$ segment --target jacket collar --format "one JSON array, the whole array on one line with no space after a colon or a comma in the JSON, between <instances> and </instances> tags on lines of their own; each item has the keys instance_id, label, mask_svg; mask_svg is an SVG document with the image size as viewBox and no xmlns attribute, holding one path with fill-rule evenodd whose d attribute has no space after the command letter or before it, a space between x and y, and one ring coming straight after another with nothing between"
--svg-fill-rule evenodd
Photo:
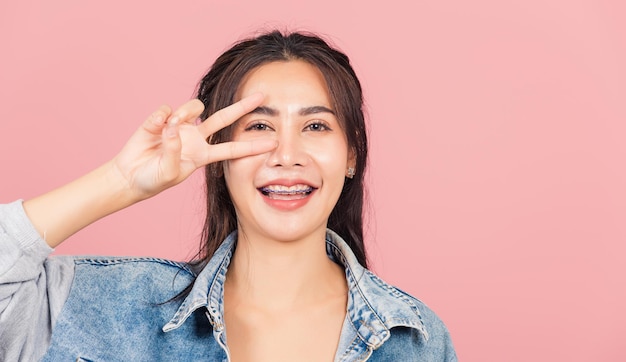
<instances>
[{"instance_id":1,"label":"jacket collar","mask_svg":"<svg viewBox=\"0 0 626 362\"><path fill-rule=\"evenodd\" d=\"M354 254L348 245L341 237L331 230L327 230L326 240L327 252L330 258L344 266L349 291L347 316L360 338L375 349L381 346L390 336L390 328L402 326L413 328L421 332L427 340L428 334L417 306L417 301L412 297L383 281L370 271L359 264Z\"/></svg>"},{"instance_id":2,"label":"jacket collar","mask_svg":"<svg viewBox=\"0 0 626 362\"><path fill-rule=\"evenodd\" d=\"M164 332L168 332L181 326L194 311L203 307L207 307L207 314L214 328L219 331L224 328L223 312L223 305L224 285L227 269L229 265L236 246L237 236L237 231L233 231L224 241L215 252L213 256L195 279L192 289L169 322L162 328Z\"/></svg>"},{"instance_id":3,"label":"jacket collar","mask_svg":"<svg viewBox=\"0 0 626 362\"><path fill-rule=\"evenodd\" d=\"M390 337L390 329L399 326L414 328L429 338L415 299L383 281L371 272L359 264L354 254L346 242L329 228L326 234L326 246L328 257L344 267L349 290L347 314L347 319L353 326L359 337L368 345L377 348ZM233 231L224 241L207 264L198 275L189 294L184 300L172 318L163 328L164 333L171 331L182 325L195 310L206 306L208 316L217 332L224 328L223 291L227 269L236 246L237 232Z\"/></svg>"}]
</instances>

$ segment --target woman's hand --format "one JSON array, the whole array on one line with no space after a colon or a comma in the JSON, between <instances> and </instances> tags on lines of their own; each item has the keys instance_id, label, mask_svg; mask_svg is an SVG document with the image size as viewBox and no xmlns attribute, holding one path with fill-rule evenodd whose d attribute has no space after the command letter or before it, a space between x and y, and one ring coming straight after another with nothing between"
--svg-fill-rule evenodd
<instances>
[{"instance_id":1,"label":"woman's hand","mask_svg":"<svg viewBox=\"0 0 626 362\"><path fill-rule=\"evenodd\" d=\"M214 133L227 126L254 109L263 101L262 94L254 94L217 112L198 125L197 119L204 109L203 103L196 99L189 101L172 113L170 107L162 106L150 116L132 136L119 154L113 159L113 164L131 193L139 200L150 197L182 181L192 174L195 170L212 162L248 156L267 152L276 147L276 142L269 140L246 142L228 142L217 144L208 144L206 140Z\"/></svg>"},{"instance_id":2,"label":"woman's hand","mask_svg":"<svg viewBox=\"0 0 626 362\"><path fill-rule=\"evenodd\" d=\"M75 180L54 190L24 202L24 209L37 230L51 247L55 247L77 231L103 217L156 194L182 181L198 168L215 161L237 158L268 152L277 146L276 141L228 142L212 145L205 140L220 129L232 123L259 105L264 97L260 94L255 94L219 111L200 124L196 124L196 120L203 110L203 104L198 100L189 101L172 113L169 107L164 106L151 115L131 137L120 153L110 162Z\"/></svg>"}]
</instances>

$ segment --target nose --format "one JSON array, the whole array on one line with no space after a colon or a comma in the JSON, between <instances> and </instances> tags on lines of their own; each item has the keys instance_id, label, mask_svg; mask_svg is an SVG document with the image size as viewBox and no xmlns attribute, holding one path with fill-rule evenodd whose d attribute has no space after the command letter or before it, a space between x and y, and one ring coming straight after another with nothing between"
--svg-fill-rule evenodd
<instances>
[{"instance_id":1,"label":"nose","mask_svg":"<svg viewBox=\"0 0 626 362\"><path fill-rule=\"evenodd\" d=\"M269 156L268 160L269 166L280 167L284 167L305 166L307 162L308 157L306 153L304 143L300 136L295 132L288 132L278 132L278 145Z\"/></svg>"}]
</instances>

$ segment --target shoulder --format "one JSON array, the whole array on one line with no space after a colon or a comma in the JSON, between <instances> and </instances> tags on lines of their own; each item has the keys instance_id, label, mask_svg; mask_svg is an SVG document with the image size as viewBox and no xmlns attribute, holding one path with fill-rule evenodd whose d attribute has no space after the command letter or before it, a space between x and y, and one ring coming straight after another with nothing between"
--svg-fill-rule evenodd
<instances>
[{"instance_id":1,"label":"shoulder","mask_svg":"<svg viewBox=\"0 0 626 362\"><path fill-rule=\"evenodd\" d=\"M111 295L114 290L119 293L128 292L137 295L146 294L167 295L171 297L173 293L177 293L188 286L195 279L195 274L188 264L159 258L145 257L63 257L52 257L50 262L66 264L70 262L74 264L74 280L72 288L73 292L89 291L89 293L105 292Z\"/></svg>"},{"instance_id":2,"label":"shoulder","mask_svg":"<svg viewBox=\"0 0 626 362\"><path fill-rule=\"evenodd\" d=\"M426 303L414 296L384 281L378 276L369 270L365 270L362 283L365 296L372 307L390 333L388 338L374 354L379 355L394 355L404 360L423 359L427 360L456 361L456 355L448 329L442 320Z\"/></svg>"},{"instance_id":3,"label":"shoulder","mask_svg":"<svg viewBox=\"0 0 626 362\"><path fill-rule=\"evenodd\" d=\"M78 257L71 257L76 265L77 266L108 267L113 267L132 268L140 270L151 270L155 269L164 270L178 270L194 274L188 263L179 262L161 258L151 257L126 257L88 256L80 256Z\"/></svg>"},{"instance_id":4,"label":"shoulder","mask_svg":"<svg viewBox=\"0 0 626 362\"><path fill-rule=\"evenodd\" d=\"M399 325L414 326L423 331L427 337L430 333L429 330L445 328L443 321L438 316L438 315L421 300L397 287L386 282L372 271L365 269L363 275L359 284L364 295L372 306L381 317L389 328Z\"/></svg>"},{"instance_id":5,"label":"shoulder","mask_svg":"<svg viewBox=\"0 0 626 362\"><path fill-rule=\"evenodd\" d=\"M372 360L402 360L455 361L456 357L448 331L445 325L435 312L419 299L384 281L373 272L359 264L351 249L344 240L331 230L327 230L327 252L330 258L344 266L348 289L348 320L351 324L356 340L363 341L369 350L373 350L378 358Z\"/></svg>"}]
</instances>

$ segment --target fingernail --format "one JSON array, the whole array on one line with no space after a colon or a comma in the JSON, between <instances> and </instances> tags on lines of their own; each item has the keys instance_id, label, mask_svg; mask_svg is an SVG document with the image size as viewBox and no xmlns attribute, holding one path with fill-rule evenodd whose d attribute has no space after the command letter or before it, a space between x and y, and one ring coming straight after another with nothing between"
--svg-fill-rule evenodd
<instances>
[{"instance_id":1,"label":"fingernail","mask_svg":"<svg viewBox=\"0 0 626 362\"><path fill-rule=\"evenodd\" d=\"M173 116L168 122L168 126L171 127L175 127L179 121L179 120L178 116Z\"/></svg>"}]
</instances>

